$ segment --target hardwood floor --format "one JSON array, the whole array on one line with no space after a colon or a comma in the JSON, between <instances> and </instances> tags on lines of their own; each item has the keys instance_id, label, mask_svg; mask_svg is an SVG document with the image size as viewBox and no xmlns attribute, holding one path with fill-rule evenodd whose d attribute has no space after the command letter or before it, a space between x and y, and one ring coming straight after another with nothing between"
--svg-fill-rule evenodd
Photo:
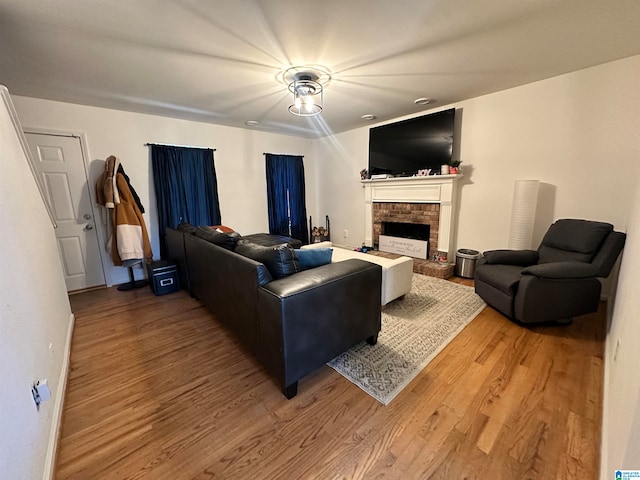
<instances>
[{"instance_id":1,"label":"hardwood floor","mask_svg":"<svg viewBox=\"0 0 640 480\"><path fill-rule=\"evenodd\" d=\"M76 320L55 479L350 479L596 479L598 475L603 371L604 307L596 314L577 318L572 325L526 328L515 324L488 307L386 407L326 366L301 381L297 397L287 401L272 378L215 319L203 305L182 292L155 298L148 288L124 293L113 288L72 295L71 300Z\"/></svg>"}]
</instances>

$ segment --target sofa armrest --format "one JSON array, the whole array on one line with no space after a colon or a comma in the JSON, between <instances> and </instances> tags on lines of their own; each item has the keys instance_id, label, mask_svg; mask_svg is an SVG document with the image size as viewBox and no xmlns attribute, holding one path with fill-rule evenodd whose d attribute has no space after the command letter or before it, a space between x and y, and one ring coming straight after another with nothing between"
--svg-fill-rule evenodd
<instances>
[{"instance_id":1,"label":"sofa armrest","mask_svg":"<svg viewBox=\"0 0 640 480\"><path fill-rule=\"evenodd\" d=\"M278 379L284 389L358 343L376 335L381 327L381 267L366 261L353 259L307 270L269 283L258 289L258 309L260 338L263 349L263 362Z\"/></svg>"},{"instance_id":2,"label":"sofa armrest","mask_svg":"<svg viewBox=\"0 0 640 480\"><path fill-rule=\"evenodd\" d=\"M184 233L175 229L167 228L165 231L165 239L166 253L169 259L175 261L178 269L180 286L190 292L190 282L187 267L184 240Z\"/></svg>"},{"instance_id":3,"label":"sofa armrest","mask_svg":"<svg viewBox=\"0 0 640 480\"><path fill-rule=\"evenodd\" d=\"M523 267L536 264L539 258L537 250L491 250L483 253L484 260L488 264L498 264L523 266Z\"/></svg>"},{"instance_id":4,"label":"sofa armrest","mask_svg":"<svg viewBox=\"0 0 640 480\"><path fill-rule=\"evenodd\" d=\"M324 242L313 243L305 245L299 248L301 249L306 249L327 248L332 248L333 245L331 241L322 241Z\"/></svg>"},{"instance_id":5,"label":"sofa armrest","mask_svg":"<svg viewBox=\"0 0 640 480\"><path fill-rule=\"evenodd\" d=\"M532 275L523 275L518 286L518 291L514 300L514 318L523 323L537 323L564 320L596 311L600 302L601 282L595 277L586 278L562 279L543 278Z\"/></svg>"},{"instance_id":6,"label":"sofa armrest","mask_svg":"<svg viewBox=\"0 0 640 480\"><path fill-rule=\"evenodd\" d=\"M594 278L598 276L598 269L593 265L587 263L577 262L566 261L562 262L554 262L535 265L524 268L521 273L524 275L532 275L540 278L553 279L579 279Z\"/></svg>"},{"instance_id":7,"label":"sofa armrest","mask_svg":"<svg viewBox=\"0 0 640 480\"><path fill-rule=\"evenodd\" d=\"M607 236L597 254L590 263L598 268L598 277L608 277L618 257L624 246L626 238L626 234L621 232L613 231Z\"/></svg>"}]
</instances>

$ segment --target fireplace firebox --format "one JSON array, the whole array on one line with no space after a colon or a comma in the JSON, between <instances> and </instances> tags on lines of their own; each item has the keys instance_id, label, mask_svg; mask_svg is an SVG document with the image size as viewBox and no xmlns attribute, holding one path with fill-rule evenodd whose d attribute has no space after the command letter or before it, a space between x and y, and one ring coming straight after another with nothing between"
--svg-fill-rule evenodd
<instances>
[{"instance_id":1,"label":"fireplace firebox","mask_svg":"<svg viewBox=\"0 0 640 480\"><path fill-rule=\"evenodd\" d=\"M428 224L421 224L398 222L381 222L381 234L389 236L406 238L411 239L429 241L430 227Z\"/></svg>"},{"instance_id":2,"label":"fireplace firebox","mask_svg":"<svg viewBox=\"0 0 640 480\"><path fill-rule=\"evenodd\" d=\"M381 222L381 230L378 247L380 251L410 256L415 258L424 259L429 259L429 242L430 226L427 224L418 224L398 222Z\"/></svg>"}]
</instances>

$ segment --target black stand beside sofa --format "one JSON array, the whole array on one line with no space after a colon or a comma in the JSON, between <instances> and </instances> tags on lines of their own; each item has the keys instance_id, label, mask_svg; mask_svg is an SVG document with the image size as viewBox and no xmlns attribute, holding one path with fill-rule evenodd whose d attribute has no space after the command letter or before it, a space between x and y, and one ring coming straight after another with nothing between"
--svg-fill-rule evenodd
<instances>
[{"instance_id":1,"label":"black stand beside sofa","mask_svg":"<svg viewBox=\"0 0 640 480\"><path fill-rule=\"evenodd\" d=\"M357 259L319 266L308 270L299 270L292 261L288 265L294 270L284 277L279 265L273 266L274 258L291 257L293 250L289 245L263 246L247 242L236 248L213 243L192 233L166 229L167 250L171 259L176 261L181 271L181 283L214 313L217 319L230 329L250 352L276 377L285 396L291 398L296 395L299 380L349 348L363 341L375 344L381 325L381 266ZM253 258L262 258L264 263Z\"/></svg>"}]
</instances>

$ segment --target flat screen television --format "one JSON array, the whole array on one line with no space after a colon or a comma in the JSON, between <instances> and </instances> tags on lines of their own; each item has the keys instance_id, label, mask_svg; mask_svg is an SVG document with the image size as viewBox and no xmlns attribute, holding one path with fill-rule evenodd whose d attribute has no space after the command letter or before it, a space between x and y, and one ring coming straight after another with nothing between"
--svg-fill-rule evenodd
<instances>
[{"instance_id":1,"label":"flat screen television","mask_svg":"<svg viewBox=\"0 0 640 480\"><path fill-rule=\"evenodd\" d=\"M418 170L429 169L440 171L440 165L449 163L452 156L454 133L455 108L446 110L370 129L369 154L369 176L384 174L395 176L413 176Z\"/></svg>"}]
</instances>

